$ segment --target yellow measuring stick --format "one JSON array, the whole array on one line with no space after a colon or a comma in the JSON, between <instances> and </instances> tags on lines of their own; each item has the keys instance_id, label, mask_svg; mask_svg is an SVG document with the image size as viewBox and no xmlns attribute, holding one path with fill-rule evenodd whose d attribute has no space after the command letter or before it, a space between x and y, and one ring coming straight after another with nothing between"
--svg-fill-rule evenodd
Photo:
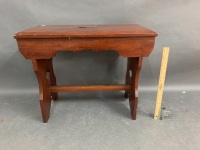
<instances>
[{"instance_id":1,"label":"yellow measuring stick","mask_svg":"<svg viewBox=\"0 0 200 150\"><path fill-rule=\"evenodd\" d=\"M161 108L162 102L163 92L165 81L167 67L169 52L170 48L168 47L164 47L163 50L162 59L160 71L160 74L158 86L157 96L155 109L154 118L154 119L158 119L160 115Z\"/></svg>"}]
</instances>

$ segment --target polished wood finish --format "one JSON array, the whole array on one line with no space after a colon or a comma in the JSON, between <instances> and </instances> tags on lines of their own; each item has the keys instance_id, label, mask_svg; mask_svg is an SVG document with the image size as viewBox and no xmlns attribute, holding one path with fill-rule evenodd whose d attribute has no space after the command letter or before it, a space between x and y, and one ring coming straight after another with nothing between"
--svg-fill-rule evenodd
<instances>
[{"instance_id":1,"label":"polished wood finish","mask_svg":"<svg viewBox=\"0 0 200 150\"><path fill-rule=\"evenodd\" d=\"M63 86L65 87L61 86L51 86L50 89L51 92L82 92L97 91L119 91L130 90L130 85L84 85L86 86L81 85L79 86Z\"/></svg>"},{"instance_id":2,"label":"polished wood finish","mask_svg":"<svg viewBox=\"0 0 200 150\"><path fill-rule=\"evenodd\" d=\"M138 102L138 84L139 74L141 69L142 63L142 57L139 57L135 58L129 58L130 60L130 70L131 74L130 79L128 83L130 84L131 88L129 92L129 99L130 107L132 118L134 121L136 118L136 114Z\"/></svg>"},{"instance_id":3,"label":"polished wood finish","mask_svg":"<svg viewBox=\"0 0 200 150\"><path fill-rule=\"evenodd\" d=\"M119 55L126 57L130 57L149 56L149 55L153 49L155 39L154 37L150 37L126 38L128 37L123 38L119 38L115 37L117 38L96 38L90 39L92 38L80 39L82 38L74 39L63 38L57 39L51 39L53 38L45 39L19 39L17 40L20 51L25 58L28 59L47 59L51 58L55 56L57 52L65 50L71 51L75 52L85 50L92 50L96 51L109 50L114 50L119 53Z\"/></svg>"},{"instance_id":4,"label":"polished wood finish","mask_svg":"<svg viewBox=\"0 0 200 150\"><path fill-rule=\"evenodd\" d=\"M25 30L14 35L15 38L18 39L23 38L21 39L28 38L33 39L40 38L38 39L45 38L43 39L50 38L57 38L55 39L62 38L103 38L103 37L107 38L111 38L122 37L122 38L127 37L153 37L157 36L157 33L148 29L143 27L143 26L135 24L127 24L121 25L122 24L118 25L41 25Z\"/></svg>"},{"instance_id":5,"label":"polished wood finish","mask_svg":"<svg viewBox=\"0 0 200 150\"><path fill-rule=\"evenodd\" d=\"M89 91L112 91L125 90L125 97L129 97L130 107L132 117L135 121L136 115L138 99L138 80L140 71L142 64L142 58L146 57L150 54L153 49L157 33L139 25L131 24L129 25L57 25L45 25L37 26L33 28L22 31L14 35L14 37L17 41L19 49L21 53L26 59L32 59L33 68L38 79L39 87L39 97L41 109L43 120L43 122L47 122L49 117L51 105L51 99L55 100L59 97L57 92L76 92L80 91L84 92ZM52 58L60 51L71 51L78 52L76 51L91 50L97 51L108 50L114 50L122 56L127 57L127 68L125 85L98 85L76 86L57 86L56 82L56 78L53 69Z\"/></svg>"},{"instance_id":6,"label":"polished wood finish","mask_svg":"<svg viewBox=\"0 0 200 150\"><path fill-rule=\"evenodd\" d=\"M153 50L156 33L139 25L107 25L85 26L66 26L59 25L55 26L38 26L34 28L23 31L16 34L14 36L17 40L19 49L23 56L27 59L48 59L54 57L58 51L65 50L71 51L92 50L98 51L105 50L114 50L122 56L127 57L131 57L148 56L151 52Z\"/></svg>"}]
</instances>

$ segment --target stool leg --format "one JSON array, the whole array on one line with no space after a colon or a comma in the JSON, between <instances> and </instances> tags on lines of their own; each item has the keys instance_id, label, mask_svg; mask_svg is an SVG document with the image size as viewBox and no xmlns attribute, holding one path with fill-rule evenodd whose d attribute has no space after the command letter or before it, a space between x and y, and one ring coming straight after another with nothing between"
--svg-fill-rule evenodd
<instances>
[{"instance_id":1,"label":"stool leg","mask_svg":"<svg viewBox=\"0 0 200 150\"><path fill-rule=\"evenodd\" d=\"M56 78L54 73L53 66L52 57L50 60L49 58L47 65L48 65L48 69L50 81L50 86L57 86ZM51 92L51 97L53 100L57 100L58 98L58 93L56 92Z\"/></svg>"},{"instance_id":2,"label":"stool leg","mask_svg":"<svg viewBox=\"0 0 200 150\"><path fill-rule=\"evenodd\" d=\"M131 75L132 73L130 80L130 84L131 88L129 94L129 99L131 114L133 120L136 120L137 107L138 103L138 84L139 74L141 69L142 63L142 57L138 57L134 58L130 58L130 63Z\"/></svg>"},{"instance_id":3,"label":"stool leg","mask_svg":"<svg viewBox=\"0 0 200 150\"><path fill-rule=\"evenodd\" d=\"M125 84L128 85L130 84L130 58L127 58L127 68L126 75ZM128 98L129 93L130 92L126 90L125 93L124 97L127 98Z\"/></svg>"},{"instance_id":4,"label":"stool leg","mask_svg":"<svg viewBox=\"0 0 200 150\"><path fill-rule=\"evenodd\" d=\"M36 60L32 60L33 66L34 71L37 77L39 85L39 98L42 115L43 121L45 124L48 121L50 113L51 105L50 90L49 92L50 85L48 80L46 76L47 72L48 62L48 60L42 59L38 59Z\"/></svg>"}]
</instances>

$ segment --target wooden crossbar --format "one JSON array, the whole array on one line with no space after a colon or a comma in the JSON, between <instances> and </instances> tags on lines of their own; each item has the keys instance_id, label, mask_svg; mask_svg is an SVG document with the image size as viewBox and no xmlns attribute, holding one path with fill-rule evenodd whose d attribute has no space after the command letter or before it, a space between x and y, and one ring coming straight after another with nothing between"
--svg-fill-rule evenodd
<instances>
[{"instance_id":1,"label":"wooden crossbar","mask_svg":"<svg viewBox=\"0 0 200 150\"><path fill-rule=\"evenodd\" d=\"M130 85L119 84L117 85L84 85L68 86L51 86L50 89L51 92L81 92L96 91L117 91L130 90Z\"/></svg>"}]
</instances>

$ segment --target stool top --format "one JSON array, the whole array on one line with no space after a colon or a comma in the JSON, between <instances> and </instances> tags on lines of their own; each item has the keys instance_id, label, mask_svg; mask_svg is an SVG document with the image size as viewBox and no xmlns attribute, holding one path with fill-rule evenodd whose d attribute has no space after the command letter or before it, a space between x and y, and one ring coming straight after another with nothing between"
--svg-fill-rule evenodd
<instances>
[{"instance_id":1,"label":"stool top","mask_svg":"<svg viewBox=\"0 0 200 150\"><path fill-rule=\"evenodd\" d=\"M157 33L144 27L140 25L134 24L119 24L117 25L40 25L20 32L15 34L14 37L15 39L26 38L94 38L123 37L149 37L153 36L153 37L157 36Z\"/></svg>"}]
</instances>

